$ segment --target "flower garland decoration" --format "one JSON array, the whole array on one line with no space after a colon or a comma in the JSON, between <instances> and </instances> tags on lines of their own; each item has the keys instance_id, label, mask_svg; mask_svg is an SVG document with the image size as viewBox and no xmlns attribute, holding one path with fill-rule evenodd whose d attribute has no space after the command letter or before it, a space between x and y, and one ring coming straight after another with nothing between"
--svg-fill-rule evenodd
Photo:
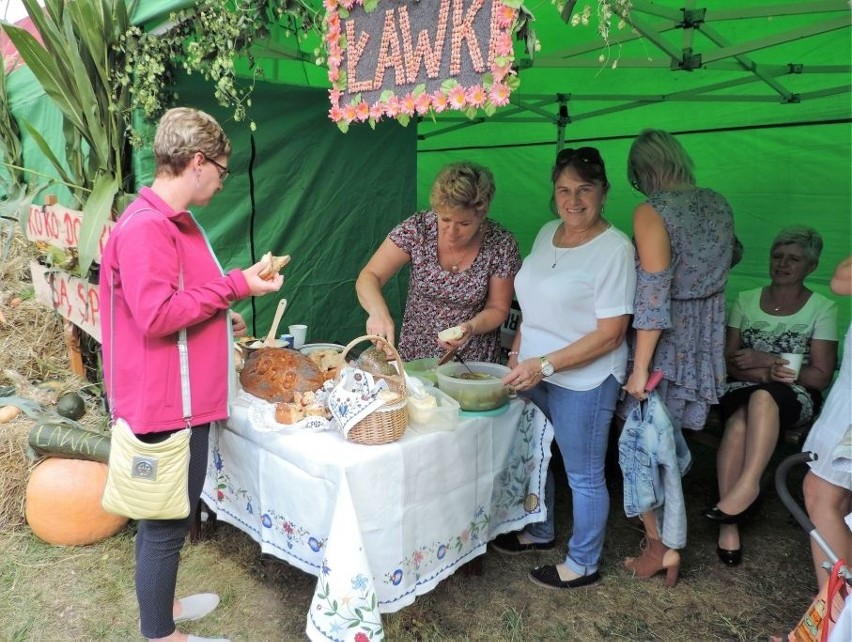
<instances>
[{"instance_id":1,"label":"flower garland decoration","mask_svg":"<svg viewBox=\"0 0 852 642\"><path fill-rule=\"evenodd\" d=\"M474 70L483 70L479 83L466 87L453 78L444 79L436 90L427 91L425 83L419 84L400 96L392 89L384 89L375 101L367 102L361 93L381 84L386 73L392 74L397 85L410 84L419 69L420 58L416 55L423 52L422 61L430 78L438 74L443 43L448 27L451 2L441 2L435 36L438 54L434 56L423 53L424 46L419 33L417 44L413 43L407 10L400 10L400 44L390 10L385 16L375 79L359 82L349 73L363 54L369 37L363 33L356 39L354 22L346 20L352 10L361 7L367 15L377 10L380 0L322 0L326 12L323 21L323 39L327 54L328 77L331 84L329 118L345 133L352 123L367 123L373 128L382 119L393 118L405 127L412 118L437 114L450 110L460 111L473 120L481 110L487 116L493 115L498 108L509 104L511 92L519 86L520 82L513 64L515 58L512 38L519 28L527 28L529 13L522 8L522 0L493 0L488 61L484 60L478 48L468 47ZM472 28L466 31L453 17L449 70L451 75L458 75L461 65L461 39L471 37ZM404 59L402 52L413 53L414 62Z\"/></svg>"}]
</instances>

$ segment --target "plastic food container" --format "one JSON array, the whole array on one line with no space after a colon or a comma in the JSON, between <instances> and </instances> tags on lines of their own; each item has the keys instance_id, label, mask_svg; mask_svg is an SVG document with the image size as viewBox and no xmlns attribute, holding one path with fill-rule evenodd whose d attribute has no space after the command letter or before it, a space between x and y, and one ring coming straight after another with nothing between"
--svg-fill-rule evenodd
<instances>
[{"instance_id":1,"label":"plastic food container","mask_svg":"<svg viewBox=\"0 0 852 642\"><path fill-rule=\"evenodd\" d=\"M439 388L459 402L461 410L470 411L481 411L490 410L503 406L508 400L509 388L502 383L502 378L511 371L504 365L485 362L467 362L468 368L475 373L480 373L491 377L483 379L467 379L459 378L459 374L469 372L463 364L452 362L437 367L436 373Z\"/></svg>"},{"instance_id":2,"label":"plastic food container","mask_svg":"<svg viewBox=\"0 0 852 642\"><path fill-rule=\"evenodd\" d=\"M409 426L416 432L422 433L455 430L458 422L460 406L457 401L446 393L435 387L427 387L425 392L435 399L436 403L435 407L424 408L419 406L416 401L409 397L408 406Z\"/></svg>"},{"instance_id":3,"label":"plastic food container","mask_svg":"<svg viewBox=\"0 0 852 642\"><path fill-rule=\"evenodd\" d=\"M439 358L434 357L417 359L404 363L404 370L411 376L416 376L433 384L437 383L436 369Z\"/></svg>"}]
</instances>

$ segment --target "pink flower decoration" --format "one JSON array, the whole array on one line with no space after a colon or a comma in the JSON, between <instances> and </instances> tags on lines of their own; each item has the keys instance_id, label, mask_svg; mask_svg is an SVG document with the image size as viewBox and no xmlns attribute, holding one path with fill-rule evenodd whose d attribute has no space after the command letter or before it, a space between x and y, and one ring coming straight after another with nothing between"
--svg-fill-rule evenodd
<instances>
[{"instance_id":1,"label":"pink flower decoration","mask_svg":"<svg viewBox=\"0 0 852 642\"><path fill-rule=\"evenodd\" d=\"M465 88L460 85L457 85L451 89L448 96L449 104L453 109L461 110L466 106L467 98Z\"/></svg>"},{"instance_id":2,"label":"pink flower decoration","mask_svg":"<svg viewBox=\"0 0 852 642\"><path fill-rule=\"evenodd\" d=\"M415 100L416 106L416 110L418 114L424 114L428 112L431 105L431 96L427 93L421 93Z\"/></svg>"},{"instance_id":3,"label":"pink flower decoration","mask_svg":"<svg viewBox=\"0 0 852 642\"><path fill-rule=\"evenodd\" d=\"M352 8L356 5L356 1L354 0L340 0L340 3L346 10L351 11Z\"/></svg>"},{"instance_id":4,"label":"pink flower decoration","mask_svg":"<svg viewBox=\"0 0 852 642\"><path fill-rule=\"evenodd\" d=\"M328 74L328 77L331 82L334 83L338 80L340 75L340 71L339 66L330 66Z\"/></svg>"},{"instance_id":5,"label":"pink flower decoration","mask_svg":"<svg viewBox=\"0 0 852 642\"><path fill-rule=\"evenodd\" d=\"M386 106L385 113L389 116L394 118L398 116L400 112L401 108L400 102L398 96L392 95L388 101Z\"/></svg>"},{"instance_id":6,"label":"pink flower decoration","mask_svg":"<svg viewBox=\"0 0 852 642\"><path fill-rule=\"evenodd\" d=\"M354 638L355 642L369 642L369 638L366 634L362 632L357 632Z\"/></svg>"},{"instance_id":7,"label":"pink flower decoration","mask_svg":"<svg viewBox=\"0 0 852 642\"><path fill-rule=\"evenodd\" d=\"M328 62L329 68L339 68L342 62L342 57L338 54L330 53L328 57Z\"/></svg>"},{"instance_id":8,"label":"pink flower decoration","mask_svg":"<svg viewBox=\"0 0 852 642\"><path fill-rule=\"evenodd\" d=\"M327 12L336 16L337 15L336 10L338 6L338 0L323 0L323 5Z\"/></svg>"},{"instance_id":9,"label":"pink flower decoration","mask_svg":"<svg viewBox=\"0 0 852 642\"><path fill-rule=\"evenodd\" d=\"M344 120L348 123L350 123L355 120L357 116L356 107L353 103L348 103L343 107L343 111L342 115Z\"/></svg>"},{"instance_id":10,"label":"pink flower decoration","mask_svg":"<svg viewBox=\"0 0 852 642\"><path fill-rule=\"evenodd\" d=\"M359 122L363 122L367 120L370 114L369 106L367 102L362 101L356 105L356 118Z\"/></svg>"},{"instance_id":11,"label":"pink flower decoration","mask_svg":"<svg viewBox=\"0 0 852 642\"><path fill-rule=\"evenodd\" d=\"M443 91L438 90L433 94L432 99L432 107L436 113L440 113L446 110L449 103L447 95L442 92Z\"/></svg>"},{"instance_id":12,"label":"pink flower decoration","mask_svg":"<svg viewBox=\"0 0 852 642\"><path fill-rule=\"evenodd\" d=\"M510 89L508 86L502 83L494 83L491 88L489 93L489 97L493 105L498 106L498 107L507 105L509 103Z\"/></svg>"},{"instance_id":13,"label":"pink flower decoration","mask_svg":"<svg viewBox=\"0 0 852 642\"><path fill-rule=\"evenodd\" d=\"M484 106L488 98L488 97L481 85L476 85L469 88L467 92L467 100L468 104L474 107L480 108Z\"/></svg>"},{"instance_id":14,"label":"pink flower decoration","mask_svg":"<svg viewBox=\"0 0 852 642\"><path fill-rule=\"evenodd\" d=\"M502 32L497 39L495 50L496 55L501 56L511 56L514 52L511 33L507 32Z\"/></svg>"},{"instance_id":15,"label":"pink flower decoration","mask_svg":"<svg viewBox=\"0 0 852 642\"><path fill-rule=\"evenodd\" d=\"M515 9L512 8L506 5L500 4L496 10L496 19L497 25L501 28L506 29L512 26L515 18Z\"/></svg>"},{"instance_id":16,"label":"pink flower decoration","mask_svg":"<svg viewBox=\"0 0 852 642\"><path fill-rule=\"evenodd\" d=\"M409 116L414 115L416 107L415 102L413 95L410 92L402 98L400 108L401 112Z\"/></svg>"},{"instance_id":17,"label":"pink flower decoration","mask_svg":"<svg viewBox=\"0 0 852 642\"><path fill-rule=\"evenodd\" d=\"M384 113L384 108L381 102L376 102L370 107L369 111L369 115L373 120L377 121L381 119Z\"/></svg>"},{"instance_id":18,"label":"pink flower decoration","mask_svg":"<svg viewBox=\"0 0 852 642\"><path fill-rule=\"evenodd\" d=\"M330 101L335 105L338 105L342 95L342 91L338 89L330 89L329 92Z\"/></svg>"}]
</instances>

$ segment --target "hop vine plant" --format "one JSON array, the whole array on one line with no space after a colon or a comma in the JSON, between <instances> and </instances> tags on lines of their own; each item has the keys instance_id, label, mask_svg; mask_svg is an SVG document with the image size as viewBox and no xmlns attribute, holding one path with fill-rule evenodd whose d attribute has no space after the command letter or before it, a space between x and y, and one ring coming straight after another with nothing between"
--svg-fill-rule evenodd
<instances>
[{"instance_id":1,"label":"hop vine plant","mask_svg":"<svg viewBox=\"0 0 852 642\"><path fill-rule=\"evenodd\" d=\"M602 53L599 58L601 63L605 63L609 60L610 41L613 28L620 30L627 28L628 24L627 19L633 7L631 0L591 0L583 5L582 9L578 10L575 6L577 0L550 0L566 21L570 21L572 27L582 26L587 27L595 20L597 24L597 31L605 45L606 53ZM617 57L611 66L615 68L618 62Z\"/></svg>"},{"instance_id":2,"label":"hop vine plant","mask_svg":"<svg viewBox=\"0 0 852 642\"><path fill-rule=\"evenodd\" d=\"M261 73L255 62L251 47L268 36L272 25L280 27L285 34L303 41L311 31L319 32L320 19L316 10L302 0L200 0L191 6L170 14L167 29L144 31L137 26L130 27L116 45L125 55L126 64L118 73L119 83L129 89L133 106L141 110L146 120L152 123L177 100L173 82L181 70L190 75L196 73L213 85L213 95L219 105L231 109L234 122L247 121L252 131L257 127L249 117L252 91ZM238 72L236 60L244 57L248 71ZM130 138L136 146L141 143L139 132L133 131Z\"/></svg>"}]
</instances>

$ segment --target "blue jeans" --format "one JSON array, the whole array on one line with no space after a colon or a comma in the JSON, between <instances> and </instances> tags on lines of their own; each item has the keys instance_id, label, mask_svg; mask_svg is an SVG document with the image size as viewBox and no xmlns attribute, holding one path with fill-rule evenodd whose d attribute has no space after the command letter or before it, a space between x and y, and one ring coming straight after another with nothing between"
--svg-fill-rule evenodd
<instances>
[{"instance_id":1,"label":"blue jeans","mask_svg":"<svg viewBox=\"0 0 852 642\"><path fill-rule=\"evenodd\" d=\"M621 384L610 376L596 388L586 391L573 391L543 381L525 394L544 412L553 425L555 439L561 452L572 496L573 510L573 527L565 560L566 566L576 574L587 575L597 571L603 547L609 508L609 496L605 481L604 468L610 425ZM552 472L549 469L545 494L547 521L526 526L526 534L539 541L549 541L555 538L554 518L555 484Z\"/></svg>"},{"instance_id":2,"label":"blue jeans","mask_svg":"<svg viewBox=\"0 0 852 642\"><path fill-rule=\"evenodd\" d=\"M681 478L691 466L691 455L679 426L674 426L673 421L659 395L655 392L649 395L647 401L634 405L627 416L619 441L619 461L624 477L624 505L626 516L631 517L654 510L662 540L667 547L677 549L685 547L687 522Z\"/></svg>"}]
</instances>

